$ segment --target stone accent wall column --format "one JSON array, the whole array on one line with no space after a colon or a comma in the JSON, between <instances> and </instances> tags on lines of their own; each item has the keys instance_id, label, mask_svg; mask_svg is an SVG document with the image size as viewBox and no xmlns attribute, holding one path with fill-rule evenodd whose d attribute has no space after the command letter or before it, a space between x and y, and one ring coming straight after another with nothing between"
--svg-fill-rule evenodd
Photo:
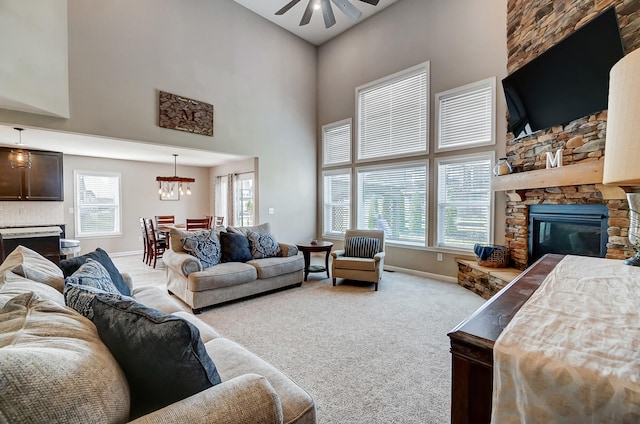
<instances>
[{"instance_id":1,"label":"stone accent wall column","mask_svg":"<svg viewBox=\"0 0 640 424\"><path fill-rule=\"evenodd\" d=\"M508 61L509 74L536 57L609 6L615 3L625 51L629 52L640 47L640 0L508 0L507 35ZM621 259L631 255L632 249L626 244L629 224L627 200L604 200L594 185L566 186L526 191L523 202L507 202L506 243L510 248L515 268L524 269L527 265L528 227L528 204L606 204L609 211L609 238L607 258ZM606 110L517 140L510 132L507 136L507 155L516 173L545 168L547 151L554 153L559 149L563 149L563 165L587 161L601 160L604 154L607 116Z\"/></svg>"}]
</instances>

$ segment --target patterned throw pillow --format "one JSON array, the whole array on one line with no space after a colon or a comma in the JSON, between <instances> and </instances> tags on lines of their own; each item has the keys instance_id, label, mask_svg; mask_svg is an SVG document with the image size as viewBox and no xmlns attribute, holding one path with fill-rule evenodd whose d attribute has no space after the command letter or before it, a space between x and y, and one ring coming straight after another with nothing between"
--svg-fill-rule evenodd
<instances>
[{"instance_id":1,"label":"patterned throw pillow","mask_svg":"<svg viewBox=\"0 0 640 424\"><path fill-rule=\"evenodd\" d=\"M77 271L65 279L65 286L69 284L82 285L92 287L113 294L120 294L118 288L114 285L108 272L98 261L89 258L84 264L79 267Z\"/></svg>"},{"instance_id":2,"label":"patterned throw pillow","mask_svg":"<svg viewBox=\"0 0 640 424\"><path fill-rule=\"evenodd\" d=\"M345 244L345 256L349 257L372 258L380 251L380 240L375 238L363 237L347 237Z\"/></svg>"},{"instance_id":3,"label":"patterned throw pillow","mask_svg":"<svg viewBox=\"0 0 640 424\"><path fill-rule=\"evenodd\" d=\"M129 385L131 397L131 420L164 407L220 383L221 379L214 363L208 354L196 326L182 318L147 307L129 297L113 295L77 286L70 286L65 295L69 305L88 318L94 323L102 340L125 373ZM74 303L72 299L84 299L78 303Z\"/></svg>"},{"instance_id":4,"label":"patterned throw pillow","mask_svg":"<svg viewBox=\"0 0 640 424\"><path fill-rule=\"evenodd\" d=\"M214 230L199 232L181 239L184 250L193 256L199 259L205 269L213 266L219 263L221 258L221 244Z\"/></svg>"},{"instance_id":5,"label":"patterned throw pillow","mask_svg":"<svg viewBox=\"0 0 640 424\"><path fill-rule=\"evenodd\" d=\"M249 241L252 258L257 259L282 256L282 252L276 239L271 233L260 233L251 231L247 231L247 237Z\"/></svg>"},{"instance_id":6,"label":"patterned throw pillow","mask_svg":"<svg viewBox=\"0 0 640 424\"><path fill-rule=\"evenodd\" d=\"M63 260L60 261L60 267L62 270L65 277L67 277L71 275L79 269L81 265L85 263L89 259L97 261L106 269L110 276L113 283L122 295L130 296L131 292L120 273L106 251L98 247L95 251L87 253L87 254Z\"/></svg>"}]
</instances>

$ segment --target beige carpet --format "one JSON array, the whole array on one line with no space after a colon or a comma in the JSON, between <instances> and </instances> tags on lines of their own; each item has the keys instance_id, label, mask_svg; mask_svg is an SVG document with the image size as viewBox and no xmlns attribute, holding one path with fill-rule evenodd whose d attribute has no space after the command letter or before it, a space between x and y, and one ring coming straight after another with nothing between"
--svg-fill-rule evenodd
<instances>
[{"instance_id":1,"label":"beige carpet","mask_svg":"<svg viewBox=\"0 0 640 424\"><path fill-rule=\"evenodd\" d=\"M303 286L207 309L199 317L214 327L223 335L243 345L287 374L307 390L315 398L319 423L450 423L451 359L447 332L483 304L484 299L457 285L399 273L386 272L377 292L373 292L373 285L347 281L333 287L330 279L320 279L323 274L312 274ZM161 265L154 272L137 260L116 258L116 266L133 274L136 285L158 284L165 272Z\"/></svg>"}]
</instances>

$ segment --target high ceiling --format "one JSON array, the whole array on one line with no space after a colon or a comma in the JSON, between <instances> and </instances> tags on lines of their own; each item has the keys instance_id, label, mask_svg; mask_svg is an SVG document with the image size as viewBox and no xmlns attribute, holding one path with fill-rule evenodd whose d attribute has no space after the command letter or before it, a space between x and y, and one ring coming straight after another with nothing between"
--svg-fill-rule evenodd
<instances>
[{"instance_id":1,"label":"high ceiling","mask_svg":"<svg viewBox=\"0 0 640 424\"><path fill-rule=\"evenodd\" d=\"M303 39L315 45L320 45L394 3L399 0L380 0L378 5L374 6L359 0L350 0L352 4L362 12L360 19L354 23L349 20L336 6L331 0L331 4L336 20L336 24L326 29L321 10L314 10L310 23L303 26L298 26L309 1L319 1L317 0L301 0L287 12L278 17L274 14L291 0L233 0L250 10Z\"/></svg>"}]
</instances>

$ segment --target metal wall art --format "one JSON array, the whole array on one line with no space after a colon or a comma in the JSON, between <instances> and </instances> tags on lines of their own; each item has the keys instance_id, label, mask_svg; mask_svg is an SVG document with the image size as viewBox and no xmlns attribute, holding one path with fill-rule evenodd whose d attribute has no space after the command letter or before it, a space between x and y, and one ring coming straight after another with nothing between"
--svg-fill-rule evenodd
<instances>
[{"instance_id":1,"label":"metal wall art","mask_svg":"<svg viewBox=\"0 0 640 424\"><path fill-rule=\"evenodd\" d=\"M165 128L188 132L202 135L213 136L214 112L213 105L208 103L161 91L159 93L159 126Z\"/></svg>"}]
</instances>

